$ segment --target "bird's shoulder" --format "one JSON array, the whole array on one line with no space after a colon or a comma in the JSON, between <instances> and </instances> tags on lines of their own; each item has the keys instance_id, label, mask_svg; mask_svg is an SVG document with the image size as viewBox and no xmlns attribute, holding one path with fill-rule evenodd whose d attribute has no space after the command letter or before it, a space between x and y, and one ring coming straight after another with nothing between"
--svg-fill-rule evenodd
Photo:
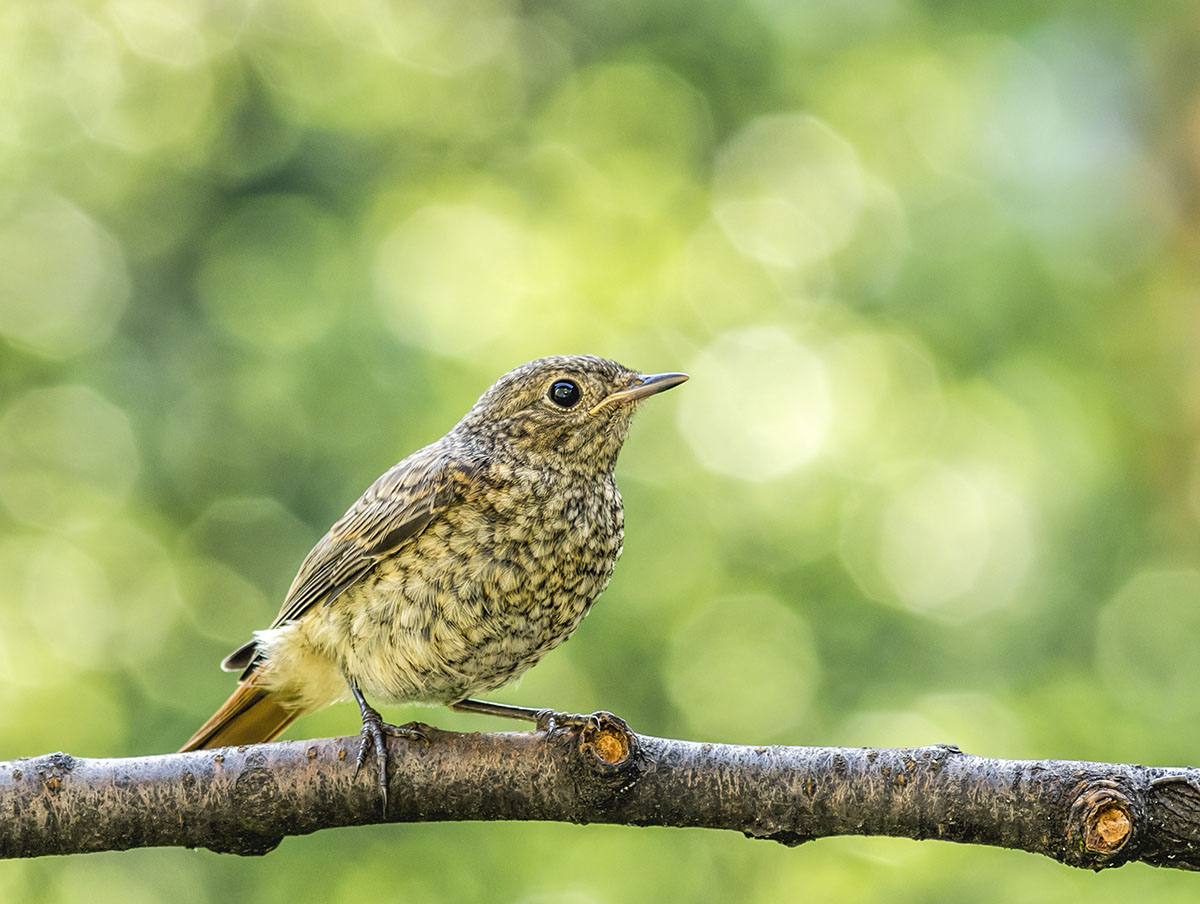
<instances>
[{"instance_id":1,"label":"bird's shoulder","mask_svg":"<svg viewBox=\"0 0 1200 904\"><path fill-rule=\"evenodd\" d=\"M440 442L418 450L389 469L372 483L362 495L331 528L326 537L334 543L350 543L372 554L386 554L447 508L494 482L495 469L487 453L470 446Z\"/></svg>"}]
</instances>

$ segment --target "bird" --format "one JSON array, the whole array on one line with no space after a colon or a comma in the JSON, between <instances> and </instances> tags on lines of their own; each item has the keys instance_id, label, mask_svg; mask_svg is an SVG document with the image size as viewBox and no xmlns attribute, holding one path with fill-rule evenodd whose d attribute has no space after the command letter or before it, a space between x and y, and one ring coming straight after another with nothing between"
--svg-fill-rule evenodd
<instances>
[{"instance_id":1,"label":"bird","mask_svg":"<svg viewBox=\"0 0 1200 904\"><path fill-rule=\"evenodd\" d=\"M595 355L546 356L517 367L498 379L446 435L404 458L379 477L314 546L302 563L274 622L224 659L221 668L242 673L231 696L185 743L180 752L271 741L297 718L351 697L359 706L362 722L358 769L373 748L386 810L386 735L420 738L419 727L388 725L369 702L445 704L456 710L531 719L546 711L475 699L516 679L571 635L609 582L623 543L624 514L613 470L636 410L645 399L683 383L689 376L676 372L644 374Z\"/></svg>"}]
</instances>

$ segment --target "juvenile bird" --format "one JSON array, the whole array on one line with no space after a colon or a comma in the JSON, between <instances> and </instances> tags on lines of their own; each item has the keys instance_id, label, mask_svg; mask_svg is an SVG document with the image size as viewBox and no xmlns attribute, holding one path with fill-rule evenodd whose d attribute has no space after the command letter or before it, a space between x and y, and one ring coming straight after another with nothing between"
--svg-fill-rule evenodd
<instances>
[{"instance_id":1,"label":"juvenile bird","mask_svg":"<svg viewBox=\"0 0 1200 904\"><path fill-rule=\"evenodd\" d=\"M546 357L521 366L502 376L445 436L405 458L377 479L321 539L304 560L273 624L223 660L223 669L242 672L234 693L184 745L182 751L271 740L298 717L352 696L363 715L359 766L371 745L377 754L381 784L386 777L384 734L414 735L414 729L387 725L367 701L443 703L460 710L533 718L538 711L470 699L516 679L572 633L609 580L623 543L623 512L613 468L639 402L689 379L684 373L643 375L603 358L586 355Z\"/></svg>"}]
</instances>

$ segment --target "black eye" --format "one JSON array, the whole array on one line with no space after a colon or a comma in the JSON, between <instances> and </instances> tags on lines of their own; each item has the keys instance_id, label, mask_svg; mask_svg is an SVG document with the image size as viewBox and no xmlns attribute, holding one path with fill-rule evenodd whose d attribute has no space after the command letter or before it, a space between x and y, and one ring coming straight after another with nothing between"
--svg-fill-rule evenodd
<instances>
[{"instance_id":1,"label":"black eye","mask_svg":"<svg viewBox=\"0 0 1200 904\"><path fill-rule=\"evenodd\" d=\"M564 408L569 408L575 405L581 397L581 393L577 384L568 380L561 380L554 383L550 388L548 396L551 401Z\"/></svg>"}]
</instances>

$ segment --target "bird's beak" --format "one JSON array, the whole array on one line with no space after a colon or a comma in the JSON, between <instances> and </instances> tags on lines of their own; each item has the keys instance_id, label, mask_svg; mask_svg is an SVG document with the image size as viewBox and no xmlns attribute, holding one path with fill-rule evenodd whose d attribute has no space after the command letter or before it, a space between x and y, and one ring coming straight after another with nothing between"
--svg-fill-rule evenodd
<instances>
[{"instance_id":1,"label":"bird's beak","mask_svg":"<svg viewBox=\"0 0 1200 904\"><path fill-rule=\"evenodd\" d=\"M588 412L592 414L612 404L638 401L654 394L668 390L688 380L688 374L671 372L649 375L639 375L629 387L610 394L603 399Z\"/></svg>"}]
</instances>

